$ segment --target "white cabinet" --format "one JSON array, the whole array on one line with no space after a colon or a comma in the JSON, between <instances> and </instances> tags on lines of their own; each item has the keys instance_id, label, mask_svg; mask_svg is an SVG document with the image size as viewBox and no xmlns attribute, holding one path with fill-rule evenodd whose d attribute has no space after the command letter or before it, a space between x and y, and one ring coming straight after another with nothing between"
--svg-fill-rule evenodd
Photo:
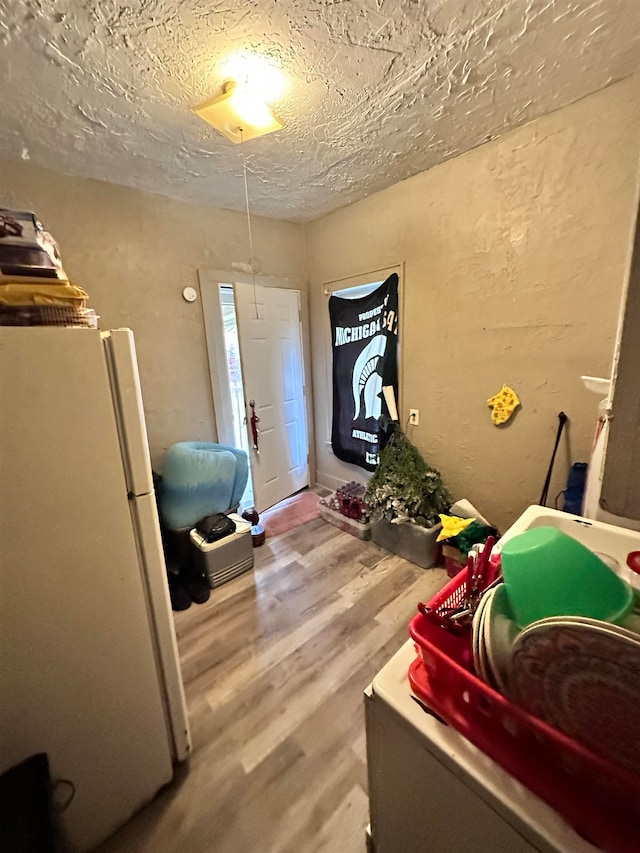
<instances>
[{"instance_id":1,"label":"white cabinet","mask_svg":"<svg viewBox=\"0 0 640 853\"><path fill-rule=\"evenodd\" d=\"M523 853L527 851L546 851L550 853L593 853L597 849L579 836L559 815L449 726L442 723L420 705L412 696L407 677L408 668L415 656L413 643L409 640L378 674L365 693L365 705L372 845L376 853Z\"/></svg>"}]
</instances>

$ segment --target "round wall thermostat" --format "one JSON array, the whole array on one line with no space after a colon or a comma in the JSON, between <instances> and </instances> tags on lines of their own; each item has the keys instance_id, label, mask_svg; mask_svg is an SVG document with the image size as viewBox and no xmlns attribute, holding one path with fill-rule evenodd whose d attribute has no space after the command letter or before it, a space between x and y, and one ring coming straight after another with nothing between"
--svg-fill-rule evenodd
<instances>
[{"instance_id":1,"label":"round wall thermostat","mask_svg":"<svg viewBox=\"0 0 640 853\"><path fill-rule=\"evenodd\" d=\"M190 286L188 286L183 289L182 294L185 301L190 302L195 302L197 299L197 293L196 289Z\"/></svg>"}]
</instances>

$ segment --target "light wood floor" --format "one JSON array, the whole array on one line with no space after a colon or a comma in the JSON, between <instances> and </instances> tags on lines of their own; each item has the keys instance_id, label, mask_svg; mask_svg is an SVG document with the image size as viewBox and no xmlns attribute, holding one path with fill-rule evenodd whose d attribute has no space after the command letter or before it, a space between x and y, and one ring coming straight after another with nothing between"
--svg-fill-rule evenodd
<instances>
[{"instance_id":1,"label":"light wood floor","mask_svg":"<svg viewBox=\"0 0 640 853\"><path fill-rule=\"evenodd\" d=\"M423 570L369 542L361 542L318 518L255 549L256 569L213 591L208 603L174 614L194 747L189 767L181 770L173 783L100 849L105 853L125 851L243 853L363 853L368 812L362 690L407 637L407 625L419 600L425 600L446 581L444 570Z\"/></svg>"}]
</instances>

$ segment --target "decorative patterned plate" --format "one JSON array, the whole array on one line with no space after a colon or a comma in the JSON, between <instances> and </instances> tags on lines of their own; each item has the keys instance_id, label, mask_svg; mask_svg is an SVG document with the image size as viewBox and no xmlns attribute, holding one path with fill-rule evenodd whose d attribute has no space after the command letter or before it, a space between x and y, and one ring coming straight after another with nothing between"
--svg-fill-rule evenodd
<instances>
[{"instance_id":1,"label":"decorative patterned plate","mask_svg":"<svg viewBox=\"0 0 640 853\"><path fill-rule=\"evenodd\" d=\"M636 772L640 772L640 638L631 632L596 620L558 617L533 623L517 637L513 648L510 687L513 697L527 710L594 751Z\"/></svg>"},{"instance_id":2,"label":"decorative patterned plate","mask_svg":"<svg viewBox=\"0 0 640 853\"><path fill-rule=\"evenodd\" d=\"M640 635L634 630L626 626L627 620L620 625L589 617L577 616L553 616L532 623L520 632L520 636L523 637L533 630L535 632L541 630L542 626L549 625L561 625L570 627L574 625L581 625L591 627L607 634L623 637L635 643L640 644Z\"/></svg>"}]
</instances>

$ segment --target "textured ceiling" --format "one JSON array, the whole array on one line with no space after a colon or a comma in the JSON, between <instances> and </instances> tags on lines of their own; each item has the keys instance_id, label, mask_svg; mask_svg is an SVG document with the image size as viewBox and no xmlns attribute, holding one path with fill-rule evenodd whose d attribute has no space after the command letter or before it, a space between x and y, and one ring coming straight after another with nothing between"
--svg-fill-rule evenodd
<instances>
[{"instance_id":1,"label":"textured ceiling","mask_svg":"<svg viewBox=\"0 0 640 853\"><path fill-rule=\"evenodd\" d=\"M4 0L0 6L0 152L58 170L226 207L243 207L241 150L192 115L189 108L221 91L224 60L242 49L264 55L286 72L290 88L276 107L288 128L242 145L251 172L250 190L254 212L295 220L314 218L425 169L535 117L566 104L640 69L640 0L299 0Z\"/></svg>"}]
</instances>

